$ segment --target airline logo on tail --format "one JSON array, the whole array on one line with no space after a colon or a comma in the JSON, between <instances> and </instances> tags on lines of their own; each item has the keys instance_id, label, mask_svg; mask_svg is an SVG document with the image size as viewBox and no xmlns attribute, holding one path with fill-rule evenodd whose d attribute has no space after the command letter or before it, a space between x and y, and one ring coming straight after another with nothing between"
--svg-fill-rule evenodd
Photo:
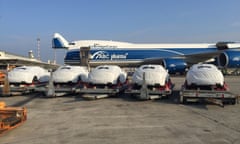
<instances>
[{"instance_id":1,"label":"airline logo on tail","mask_svg":"<svg viewBox=\"0 0 240 144\"><path fill-rule=\"evenodd\" d=\"M52 48L61 49L68 49L69 47L69 42L58 33L55 33L52 41Z\"/></svg>"}]
</instances>

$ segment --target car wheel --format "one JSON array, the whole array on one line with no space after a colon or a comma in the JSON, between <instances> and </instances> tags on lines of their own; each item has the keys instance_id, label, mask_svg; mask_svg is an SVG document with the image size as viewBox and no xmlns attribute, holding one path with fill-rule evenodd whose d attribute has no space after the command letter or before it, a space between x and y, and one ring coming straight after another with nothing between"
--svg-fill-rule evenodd
<instances>
[{"instance_id":1,"label":"car wheel","mask_svg":"<svg viewBox=\"0 0 240 144\"><path fill-rule=\"evenodd\" d=\"M82 80L81 75L80 77L79 75L77 82L83 81Z\"/></svg>"},{"instance_id":2,"label":"car wheel","mask_svg":"<svg viewBox=\"0 0 240 144\"><path fill-rule=\"evenodd\" d=\"M36 77L38 76L34 76L32 82L35 83L39 82L38 78Z\"/></svg>"}]
</instances>

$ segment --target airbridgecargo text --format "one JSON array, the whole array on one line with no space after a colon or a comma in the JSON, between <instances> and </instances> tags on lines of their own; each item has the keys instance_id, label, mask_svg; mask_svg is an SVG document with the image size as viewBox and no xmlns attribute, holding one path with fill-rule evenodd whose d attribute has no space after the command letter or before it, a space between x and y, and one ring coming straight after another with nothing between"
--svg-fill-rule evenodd
<instances>
[{"instance_id":1,"label":"airbridgecargo text","mask_svg":"<svg viewBox=\"0 0 240 144\"><path fill-rule=\"evenodd\" d=\"M122 54L109 54L108 52L104 51L97 51L99 52L94 52L96 53L92 54L91 59L108 59L112 60L121 59L127 59L127 57L128 53Z\"/></svg>"},{"instance_id":2,"label":"airbridgecargo text","mask_svg":"<svg viewBox=\"0 0 240 144\"><path fill-rule=\"evenodd\" d=\"M118 59L126 59L128 54L129 53L126 53L122 55L118 54L120 55L116 54L112 54L111 56L111 60Z\"/></svg>"}]
</instances>

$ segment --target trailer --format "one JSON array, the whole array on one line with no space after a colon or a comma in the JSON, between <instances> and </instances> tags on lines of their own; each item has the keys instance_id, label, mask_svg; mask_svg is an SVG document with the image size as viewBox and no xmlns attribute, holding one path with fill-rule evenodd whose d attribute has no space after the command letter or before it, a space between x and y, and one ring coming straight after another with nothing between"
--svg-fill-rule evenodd
<instances>
[{"instance_id":1,"label":"trailer","mask_svg":"<svg viewBox=\"0 0 240 144\"><path fill-rule=\"evenodd\" d=\"M192 102L208 102L220 105L220 106L224 107L224 104L227 103L235 104L238 103L238 96L237 96L229 91L228 90L216 89L199 89L201 88L191 89L185 87L187 86L183 85L181 90L180 91L180 97L179 99L180 103L185 104L191 101Z\"/></svg>"},{"instance_id":2,"label":"trailer","mask_svg":"<svg viewBox=\"0 0 240 144\"><path fill-rule=\"evenodd\" d=\"M71 84L67 85L69 84L49 84L43 87L39 87L34 90L37 92L41 92L44 96L49 97L57 97L64 96L77 93L78 90L79 92L79 88L77 84L73 85Z\"/></svg>"},{"instance_id":3,"label":"trailer","mask_svg":"<svg viewBox=\"0 0 240 144\"><path fill-rule=\"evenodd\" d=\"M89 99L97 99L104 98L116 95L124 91L127 87L127 81L125 84L111 85L92 85L86 82L79 81L78 83L54 83L52 78L51 76L49 83L45 86L41 87L37 87L35 90L36 92L40 92L44 94L47 97L57 97L69 95L80 95L84 98Z\"/></svg>"},{"instance_id":4,"label":"trailer","mask_svg":"<svg viewBox=\"0 0 240 144\"><path fill-rule=\"evenodd\" d=\"M148 86L146 83L145 77L145 73L143 73L143 82L141 86L131 85L128 86L128 89L125 90L125 94L127 94L135 97L141 100L149 100L158 99L163 97L167 97L172 94L172 90L174 86L170 80L164 85L166 86L161 86L157 85L153 86Z\"/></svg>"},{"instance_id":5,"label":"trailer","mask_svg":"<svg viewBox=\"0 0 240 144\"><path fill-rule=\"evenodd\" d=\"M224 77L222 73L215 65L211 64L194 64L189 70L186 75L186 79L180 91L180 103L186 103L190 101L202 101L211 102L222 106L226 103L236 104L238 101L238 97L234 94L230 92L228 87L224 80Z\"/></svg>"},{"instance_id":6,"label":"trailer","mask_svg":"<svg viewBox=\"0 0 240 144\"><path fill-rule=\"evenodd\" d=\"M8 107L4 102L0 102L0 135L7 131L8 131L17 127L24 123L27 119L27 109L23 107Z\"/></svg>"},{"instance_id":7,"label":"trailer","mask_svg":"<svg viewBox=\"0 0 240 144\"><path fill-rule=\"evenodd\" d=\"M26 94L34 92L36 88L41 87L46 85L48 83L44 83L34 82L31 84L13 84L9 83L8 78L6 75L5 77L0 80L1 81L0 88L0 95L3 96L8 96L19 95Z\"/></svg>"},{"instance_id":8,"label":"trailer","mask_svg":"<svg viewBox=\"0 0 240 144\"><path fill-rule=\"evenodd\" d=\"M79 92L81 84L80 82L76 83L54 83L53 81L52 74L51 72L51 76L49 81L48 84L45 85L40 87L36 87L35 90L36 92L40 92L43 93L44 96L49 97L57 97L64 96L77 93L78 92Z\"/></svg>"},{"instance_id":9,"label":"trailer","mask_svg":"<svg viewBox=\"0 0 240 144\"><path fill-rule=\"evenodd\" d=\"M124 91L127 87L127 82L123 84L113 85L93 85L85 83L81 89L77 89L77 91L82 97L83 98L91 100L102 99L100 98L105 98L113 96L117 96L122 93L124 92Z\"/></svg>"},{"instance_id":10,"label":"trailer","mask_svg":"<svg viewBox=\"0 0 240 144\"><path fill-rule=\"evenodd\" d=\"M103 86L105 87L93 86L85 86L89 84L84 83L70 84L54 84L50 82L47 86L43 87L40 87L36 89L37 92L41 92L47 97L57 97L69 95L81 95L83 98L95 100L94 99L106 98L107 97L114 96L124 91L127 86L115 87L111 87Z\"/></svg>"}]
</instances>

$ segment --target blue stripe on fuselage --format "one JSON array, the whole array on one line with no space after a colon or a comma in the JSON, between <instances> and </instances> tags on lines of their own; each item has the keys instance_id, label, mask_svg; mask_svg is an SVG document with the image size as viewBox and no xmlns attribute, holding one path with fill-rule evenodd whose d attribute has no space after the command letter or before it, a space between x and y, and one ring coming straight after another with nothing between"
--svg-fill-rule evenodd
<instances>
[{"instance_id":1,"label":"blue stripe on fuselage","mask_svg":"<svg viewBox=\"0 0 240 144\"><path fill-rule=\"evenodd\" d=\"M133 48L135 49L125 48L118 48L116 49L91 49L90 52L92 61L93 60L139 60L149 58L153 58L151 57L158 58L162 58L178 56L183 55L187 55L201 53L207 53L217 51L217 49L215 48L171 48L165 49L161 48L147 49L139 49ZM68 51L65 58L65 61L80 61L80 55L79 57L80 50L78 49L74 49Z\"/></svg>"}]
</instances>

